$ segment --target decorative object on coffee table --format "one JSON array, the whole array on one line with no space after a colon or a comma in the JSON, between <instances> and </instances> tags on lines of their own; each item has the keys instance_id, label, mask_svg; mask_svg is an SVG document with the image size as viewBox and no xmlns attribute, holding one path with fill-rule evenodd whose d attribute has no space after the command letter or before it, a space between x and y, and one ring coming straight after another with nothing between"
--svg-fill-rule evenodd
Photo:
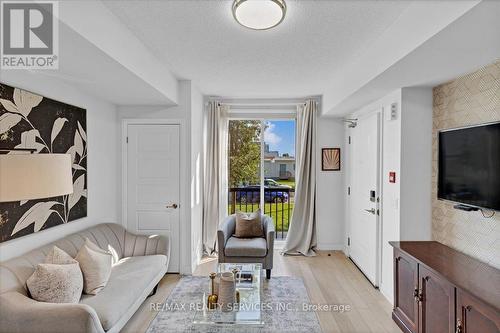
<instances>
[{"instance_id":1,"label":"decorative object on coffee table","mask_svg":"<svg viewBox=\"0 0 500 333\"><path fill-rule=\"evenodd\" d=\"M214 285L213 294L218 295L219 295L219 291L220 277L220 273L216 273L214 280Z\"/></svg>"},{"instance_id":2,"label":"decorative object on coffee table","mask_svg":"<svg viewBox=\"0 0 500 333\"><path fill-rule=\"evenodd\" d=\"M234 277L233 270L235 268L240 272L246 272L254 277L250 282L235 282L235 290L237 287L240 295L239 302L234 302L232 309L234 311L226 311L221 308L221 294L218 292L218 308L209 310L206 306L196 311L193 320L193 324L210 326L215 325L222 326L227 325L233 327L243 325L247 325L260 327L264 325L261 316L261 311L260 306L261 302L262 282L262 264L258 263L238 263L234 264L230 263L222 263L217 266L216 282L224 273L228 273ZM207 304L207 297L210 293L209 287L206 283L203 287L195 289L201 291L195 303ZM237 296L232 294L233 299ZM217 283L215 285L217 289Z\"/></svg>"},{"instance_id":3,"label":"decorative object on coffee table","mask_svg":"<svg viewBox=\"0 0 500 333\"><path fill-rule=\"evenodd\" d=\"M239 281L239 277L238 275L239 271L237 267L235 267L234 269L233 267L232 273L234 274L235 282L235 286L237 285ZM235 302L238 303L240 302L240 294L238 289L236 287L235 294Z\"/></svg>"},{"instance_id":4,"label":"decorative object on coffee table","mask_svg":"<svg viewBox=\"0 0 500 333\"><path fill-rule=\"evenodd\" d=\"M219 293L218 298L220 307L222 311L231 311L235 302L235 280L233 272L222 272L220 276Z\"/></svg>"},{"instance_id":5,"label":"decorative object on coffee table","mask_svg":"<svg viewBox=\"0 0 500 333\"><path fill-rule=\"evenodd\" d=\"M208 309L215 309L217 306L218 299L218 295L215 292L215 281L216 273L212 272L211 274L210 272L211 286L211 294L208 296L207 301L207 305Z\"/></svg>"}]
</instances>

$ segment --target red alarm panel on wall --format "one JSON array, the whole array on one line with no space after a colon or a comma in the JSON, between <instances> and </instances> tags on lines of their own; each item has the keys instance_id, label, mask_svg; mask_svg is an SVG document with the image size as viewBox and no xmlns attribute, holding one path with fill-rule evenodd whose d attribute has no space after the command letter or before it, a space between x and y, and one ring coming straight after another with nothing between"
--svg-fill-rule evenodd
<instances>
[{"instance_id":1,"label":"red alarm panel on wall","mask_svg":"<svg viewBox=\"0 0 500 333\"><path fill-rule=\"evenodd\" d=\"M391 171L390 173L389 171L389 183L396 183L396 172Z\"/></svg>"}]
</instances>

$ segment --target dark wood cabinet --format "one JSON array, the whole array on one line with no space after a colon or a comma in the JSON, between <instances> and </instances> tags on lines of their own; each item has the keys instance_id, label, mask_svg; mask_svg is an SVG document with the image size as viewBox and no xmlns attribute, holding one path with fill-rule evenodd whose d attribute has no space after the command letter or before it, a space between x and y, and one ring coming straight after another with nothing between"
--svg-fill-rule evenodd
<instances>
[{"instance_id":1,"label":"dark wood cabinet","mask_svg":"<svg viewBox=\"0 0 500 333\"><path fill-rule=\"evenodd\" d=\"M477 260L437 242L389 242L394 248L394 305L392 317L404 333L500 333L500 271Z\"/></svg>"},{"instance_id":2,"label":"dark wood cabinet","mask_svg":"<svg viewBox=\"0 0 500 333\"><path fill-rule=\"evenodd\" d=\"M418 303L419 310L418 314L419 318L419 333L453 333L455 330L454 316L455 308L455 291L453 285L424 266L419 266L419 292L418 298L415 303Z\"/></svg>"},{"instance_id":3,"label":"dark wood cabinet","mask_svg":"<svg viewBox=\"0 0 500 333\"><path fill-rule=\"evenodd\" d=\"M394 259L394 301L393 318L398 324L400 322L404 325L399 325L402 330L406 332L416 332L417 328L418 314L418 305L415 301L415 299L418 295L418 263L410 257L403 254L401 251L395 250Z\"/></svg>"},{"instance_id":4,"label":"dark wood cabinet","mask_svg":"<svg viewBox=\"0 0 500 333\"><path fill-rule=\"evenodd\" d=\"M500 332L500 316L499 311L485 305L474 297L460 290L457 290L456 299L457 331L460 333L496 333ZM497 297L500 297L499 293L500 285L497 285Z\"/></svg>"}]
</instances>

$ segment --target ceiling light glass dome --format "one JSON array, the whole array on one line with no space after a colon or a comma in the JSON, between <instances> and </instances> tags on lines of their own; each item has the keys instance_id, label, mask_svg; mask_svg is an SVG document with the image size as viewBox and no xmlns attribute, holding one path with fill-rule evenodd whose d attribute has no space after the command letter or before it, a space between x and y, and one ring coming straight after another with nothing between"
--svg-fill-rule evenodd
<instances>
[{"instance_id":1,"label":"ceiling light glass dome","mask_svg":"<svg viewBox=\"0 0 500 333\"><path fill-rule=\"evenodd\" d=\"M284 0L235 0L232 7L233 16L239 24L248 28L256 30L264 30L272 28L276 26L282 22L285 16L286 10L286 5Z\"/></svg>"}]
</instances>

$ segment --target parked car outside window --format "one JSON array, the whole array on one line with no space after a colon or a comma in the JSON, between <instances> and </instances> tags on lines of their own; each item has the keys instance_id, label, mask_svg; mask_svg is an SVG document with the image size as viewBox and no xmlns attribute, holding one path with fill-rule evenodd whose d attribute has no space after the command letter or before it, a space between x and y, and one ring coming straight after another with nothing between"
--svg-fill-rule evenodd
<instances>
[{"instance_id":1,"label":"parked car outside window","mask_svg":"<svg viewBox=\"0 0 500 333\"><path fill-rule=\"evenodd\" d=\"M271 179L264 179L264 203L285 203L289 201L289 191L291 188L291 186L279 184L275 180ZM259 203L260 199L260 185L249 185L240 187L236 191L236 203Z\"/></svg>"}]
</instances>

